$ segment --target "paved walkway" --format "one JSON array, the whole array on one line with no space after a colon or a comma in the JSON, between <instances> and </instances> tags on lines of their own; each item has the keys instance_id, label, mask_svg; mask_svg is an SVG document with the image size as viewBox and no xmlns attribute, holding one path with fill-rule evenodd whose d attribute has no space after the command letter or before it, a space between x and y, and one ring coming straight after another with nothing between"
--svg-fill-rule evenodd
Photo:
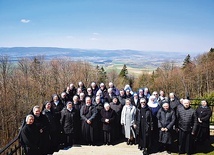
<instances>
[{"instance_id":1,"label":"paved walkway","mask_svg":"<svg viewBox=\"0 0 214 155\"><path fill-rule=\"evenodd\" d=\"M66 150L61 150L58 152L54 153L54 155L142 155L142 150L141 152L138 148L137 150L137 145L126 145L126 143L124 142L113 146L112 145L108 146L109 145L93 146L87 146L83 145L79 146L73 146L73 147ZM167 155L166 151L161 153L157 153L155 154ZM153 155L155 155L154 153Z\"/></svg>"}]
</instances>

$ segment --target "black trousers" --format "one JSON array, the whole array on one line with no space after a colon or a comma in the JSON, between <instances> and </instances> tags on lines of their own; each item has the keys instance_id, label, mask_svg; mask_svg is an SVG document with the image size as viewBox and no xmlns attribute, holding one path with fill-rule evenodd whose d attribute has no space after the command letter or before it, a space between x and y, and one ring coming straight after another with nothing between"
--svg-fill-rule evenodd
<instances>
[{"instance_id":1,"label":"black trousers","mask_svg":"<svg viewBox=\"0 0 214 155\"><path fill-rule=\"evenodd\" d=\"M111 143L111 132L107 131L103 131L104 133L104 143Z\"/></svg>"},{"instance_id":2,"label":"black trousers","mask_svg":"<svg viewBox=\"0 0 214 155\"><path fill-rule=\"evenodd\" d=\"M66 147L69 146L73 146L74 137L72 133L70 134L65 134L65 139L66 137L65 141L65 145Z\"/></svg>"},{"instance_id":3,"label":"black trousers","mask_svg":"<svg viewBox=\"0 0 214 155\"><path fill-rule=\"evenodd\" d=\"M194 146L193 141L194 143L193 139L193 135L190 133L192 132L179 130L179 153L184 154L182 153L192 154L193 152L193 144Z\"/></svg>"},{"instance_id":4,"label":"black trousers","mask_svg":"<svg viewBox=\"0 0 214 155\"><path fill-rule=\"evenodd\" d=\"M41 155L40 151L38 150L40 149L34 149L36 148L33 149L29 147L25 146L24 149L25 154L28 155Z\"/></svg>"}]
</instances>

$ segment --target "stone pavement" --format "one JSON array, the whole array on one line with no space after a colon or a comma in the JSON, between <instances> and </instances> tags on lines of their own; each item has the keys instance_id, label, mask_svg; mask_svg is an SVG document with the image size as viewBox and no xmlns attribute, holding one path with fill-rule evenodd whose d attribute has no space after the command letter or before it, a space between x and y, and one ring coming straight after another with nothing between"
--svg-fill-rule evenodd
<instances>
[{"instance_id":1,"label":"stone pavement","mask_svg":"<svg viewBox=\"0 0 214 155\"><path fill-rule=\"evenodd\" d=\"M84 145L76 146L75 145L71 148L58 151L60 152L56 152L52 155L142 155L142 150L141 152L138 148L137 150L137 145L126 145L126 143L124 142L113 146L112 145L108 146L109 145L93 146L88 146ZM166 151L161 153L156 153L152 155L159 155L157 154L163 155L167 155Z\"/></svg>"}]
</instances>

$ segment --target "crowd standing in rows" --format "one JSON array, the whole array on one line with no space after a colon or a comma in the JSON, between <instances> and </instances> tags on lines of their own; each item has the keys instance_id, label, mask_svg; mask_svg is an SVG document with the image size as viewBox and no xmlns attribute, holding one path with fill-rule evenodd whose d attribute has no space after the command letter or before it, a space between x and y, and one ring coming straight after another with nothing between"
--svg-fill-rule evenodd
<instances>
[{"instance_id":1,"label":"crowd standing in rows","mask_svg":"<svg viewBox=\"0 0 214 155\"><path fill-rule=\"evenodd\" d=\"M27 155L47 155L59 150L62 147L70 147L74 144L95 145L112 145L126 138L127 145L138 144L138 149L142 150L144 154L148 154L155 150L162 151L166 150L169 154L172 150L173 141L178 140L178 153L183 153L192 154L195 140L199 143L203 142L209 138L209 122L212 112L206 101L201 101L201 105L195 110L191 108L189 99L179 99L171 92L167 98L163 90L150 93L149 88L140 88L137 92L133 92L130 86L126 85L123 89L117 89L111 81L108 87L102 82L99 86L93 81L90 88L86 88L83 83L79 81L77 89L74 84L70 84L60 95L53 95L51 101L46 101L41 109L39 106L34 106L30 114L26 116L25 123L21 131L21 142Z\"/></svg>"}]
</instances>

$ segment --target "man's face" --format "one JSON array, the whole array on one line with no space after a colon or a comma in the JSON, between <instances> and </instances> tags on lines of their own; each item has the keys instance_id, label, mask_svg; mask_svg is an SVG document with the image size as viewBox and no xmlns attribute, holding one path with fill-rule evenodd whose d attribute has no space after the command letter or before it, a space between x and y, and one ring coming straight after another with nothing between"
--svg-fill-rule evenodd
<instances>
[{"instance_id":1,"label":"man's face","mask_svg":"<svg viewBox=\"0 0 214 155\"><path fill-rule=\"evenodd\" d=\"M169 104L163 104L163 109L167 111L169 108Z\"/></svg>"},{"instance_id":2,"label":"man's face","mask_svg":"<svg viewBox=\"0 0 214 155\"><path fill-rule=\"evenodd\" d=\"M86 104L90 105L91 103L91 101L88 97L86 100Z\"/></svg>"},{"instance_id":3,"label":"man's face","mask_svg":"<svg viewBox=\"0 0 214 155\"><path fill-rule=\"evenodd\" d=\"M36 108L34 111L34 115L38 117L40 116L40 112L41 112L39 108Z\"/></svg>"},{"instance_id":4,"label":"man's face","mask_svg":"<svg viewBox=\"0 0 214 155\"><path fill-rule=\"evenodd\" d=\"M186 100L184 100L183 103L183 105L185 108L189 108L190 104L190 102Z\"/></svg>"},{"instance_id":5,"label":"man's face","mask_svg":"<svg viewBox=\"0 0 214 155\"><path fill-rule=\"evenodd\" d=\"M71 109L72 107L72 103L68 103L67 106L68 109Z\"/></svg>"}]
</instances>

